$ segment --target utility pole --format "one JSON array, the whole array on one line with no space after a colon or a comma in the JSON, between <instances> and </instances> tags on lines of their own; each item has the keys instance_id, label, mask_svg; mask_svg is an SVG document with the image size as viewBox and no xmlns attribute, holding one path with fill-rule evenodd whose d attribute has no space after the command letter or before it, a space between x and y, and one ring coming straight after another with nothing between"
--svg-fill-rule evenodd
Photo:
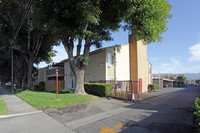
<instances>
[{"instance_id":1,"label":"utility pole","mask_svg":"<svg viewBox=\"0 0 200 133\"><path fill-rule=\"evenodd\" d=\"M12 93L14 93L14 81L13 68L13 49L11 45L11 83Z\"/></svg>"},{"instance_id":2,"label":"utility pole","mask_svg":"<svg viewBox=\"0 0 200 133\"><path fill-rule=\"evenodd\" d=\"M160 72L158 72L159 78L159 89L161 89L160 86Z\"/></svg>"},{"instance_id":3,"label":"utility pole","mask_svg":"<svg viewBox=\"0 0 200 133\"><path fill-rule=\"evenodd\" d=\"M56 70L56 84L57 96L57 101L58 99L58 67Z\"/></svg>"}]
</instances>

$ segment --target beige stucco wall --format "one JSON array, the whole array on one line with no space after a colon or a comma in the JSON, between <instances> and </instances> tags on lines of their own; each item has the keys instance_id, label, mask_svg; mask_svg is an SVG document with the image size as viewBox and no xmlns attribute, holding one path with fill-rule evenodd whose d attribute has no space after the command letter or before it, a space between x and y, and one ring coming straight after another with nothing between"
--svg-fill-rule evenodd
<instances>
[{"instance_id":1,"label":"beige stucco wall","mask_svg":"<svg viewBox=\"0 0 200 133\"><path fill-rule=\"evenodd\" d=\"M88 65L86 69L85 76L85 82L93 81L104 80L105 80L106 76L106 72L105 70L106 64L105 60L106 56L106 50L104 49L102 50L94 52L96 53L91 53L89 59L90 60Z\"/></svg>"},{"instance_id":2,"label":"beige stucco wall","mask_svg":"<svg viewBox=\"0 0 200 133\"><path fill-rule=\"evenodd\" d=\"M70 67L69 62L65 62L64 65L64 77L65 85L65 89L70 89L71 87L71 71Z\"/></svg>"},{"instance_id":3,"label":"beige stucco wall","mask_svg":"<svg viewBox=\"0 0 200 133\"><path fill-rule=\"evenodd\" d=\"M38 70L38 83L41 82L46 82L47 78L46 77L46 68L42 68Z\"/></svg>"},{"instance_id":4,"label":"beige stucco wall","mask_svg":"<svg viewBox=\"0 0 200 133\"><path fill-rule=\"evenodd\" d=\"M129 56L129 44L127 44L129 43L118 46L115 47L115 55L116 71L116 80L130 80L130 66L129 59L130 61Z\"/></svg>"},{"instance_id":5,"label":"beige stucco wall","mask_svg":"<svg viewBox=\"0 0 200 133\"><path fill-rule=\"evenodd\" d=\"M141 41L137 41L138 47L138 51L137 49L138 53L138 78L142 78L142 92L148 92L148 69L147 65L148 67L147 62L147 47L145 43L146 42Z\"/></svg>"},{"instance_id":6,"label":"beige stucco wall","mask_svg":"<svg viewBox=\"0 0 200 133\"><path fill-rule=\"evenodd\" d=\"M45 91L51 91L56 90L56 80L47 80L45 83ZM58 89L60 90L64 89L64 80L59 80L58 83Z\"/></svg>"},{"instance_id":7,"label":"beige stucco wall","mask_svg":"<svg viewBox=\"0 0 200 133\"><path fill-rule=\"evenodd\" d=\"M111 47L95 51L91 53L90 54L90 62L87 67L86 69L85 76L85 82L103 80L109 80L113 79L118 80L130 80L139 81L139 78L142 78L142 92L148 92L148 84L153 82L152 81L151 77L152 73L148 73L150 72L152 65L148 62L147 57L147 47L144 41L137 41L133 38L131 37L129 41L129 44L120 45L120 46ZM67 89L71 88L71 71L69 65L69 64L66 60L65 65L65 89ZM114 60L115 65L113 66L108 66L108 53L115 54L113 55L117 58ZM138 89L138 84L137 83L134 87Z\"/></svg>"},{"instance_id":8,"label":"beige stucco wall","mask_svg":"<svg viewBox=\"0 0 200 133\"><path fill-rule=\"evenodd\" d=\"M139 41L136 40L133 36L129 36L130 58L130 79L135 81L139 81L139 78L142 78L142 92L148 92L148 72L147 55L147 47L145 42L141 40Z\"/></svg>"}]
</instances>

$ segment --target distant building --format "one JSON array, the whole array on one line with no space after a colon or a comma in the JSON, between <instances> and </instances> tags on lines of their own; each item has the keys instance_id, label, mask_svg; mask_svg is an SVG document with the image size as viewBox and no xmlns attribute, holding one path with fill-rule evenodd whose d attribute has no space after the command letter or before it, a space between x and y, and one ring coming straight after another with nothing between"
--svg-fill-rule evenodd
<instances>
[{"instance_id":1,"label":"distant building","mask_svg":"<svg viewBox=\"0 0 200 133\"><path fill-rule=\"evenodd\" d=\"M33 74L34 84L35 85L39 84L40 82L44 82L45 84L45 91L51 91L56 89L56 70L58 70L59 87L57 87L61 90L64 89L64 62L61 62L57 63L53 63L53 64L43 68L41 68Z\"/></svg>"},{"instance_id":2,"label":"distant building","mask_svg":"<svg viewBox=\"0 0 200 133\"><path fill-rule=\"evenodd\" d=\"M186 85L186 82L182 81L180 81L177 79L178 75L168 75L169 78L166 78L166 76L163 76L153 75L153 83L155 84L159 84L160 83L160 87L161 89L167 87L181 87ZM159 81L160 78L160 82Z\"/></svg>"}]
</instances>

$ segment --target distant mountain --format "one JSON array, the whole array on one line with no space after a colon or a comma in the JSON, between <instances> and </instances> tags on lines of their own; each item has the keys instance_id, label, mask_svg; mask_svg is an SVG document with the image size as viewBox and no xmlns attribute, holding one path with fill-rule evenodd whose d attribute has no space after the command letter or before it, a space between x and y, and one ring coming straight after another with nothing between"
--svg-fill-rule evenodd
<instances>
[{"instance_id":1,"label":"distant mountain","mask_svg":"<svg viewBox=\"0 0 200 133\"><path fill-rule=\"evenodd\" d=\"M187 80L195 80L200 79L200 73L185 73L184 75L186 76Z\"/></svg>"},{"instance_id":2,"label":"distant mountain","mask_svg":"<svg viewBox=\"0 0 200 133\"><path fill-rule=\"evenodd\" d=\"M200 79L200 73L174 73L176 74L170 73L162 73L159 75L163 76L168 75L177 75L184 74L186 76L187 80L195 80ZM156 73L156 75L157 75L157 74Z\"/></svg>"}]
</instances>

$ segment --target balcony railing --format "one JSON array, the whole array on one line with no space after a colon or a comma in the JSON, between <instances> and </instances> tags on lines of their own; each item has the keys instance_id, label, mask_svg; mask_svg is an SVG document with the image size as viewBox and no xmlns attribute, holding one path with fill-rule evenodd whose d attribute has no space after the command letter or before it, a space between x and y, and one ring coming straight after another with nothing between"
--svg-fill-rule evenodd
<instances>
[{"instance_id":1,"label":"balcony railing","mask_svg":"<svg viewBox=\"0 0 200 133\"><path fill-rule=\"evenodd\" d=\"M58 76L59 76L63 77L64 75L64 69L62 68L54 68L46 70L46 77L55 77L56 75L56 69L58 69Z\"/></svg>"}]
</instances>

